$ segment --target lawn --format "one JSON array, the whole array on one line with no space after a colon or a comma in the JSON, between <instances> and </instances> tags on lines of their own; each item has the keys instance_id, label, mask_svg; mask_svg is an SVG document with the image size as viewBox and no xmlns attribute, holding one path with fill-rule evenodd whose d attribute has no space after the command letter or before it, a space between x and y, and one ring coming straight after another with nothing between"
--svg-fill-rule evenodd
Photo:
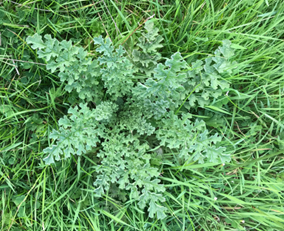
<instances>
[{"instance_id":1,"label":"lawn","mask_svg":"<svg viewBox=\"0 0 284 231\"><path fill-rule=\"evenodd\" d=\"M42 1L24 0L15 1L5 0L0 3L0 193L0 226L2 231L37 230L76 230L80 231L119 230L176 231L248 230L279 231L284 230L284 115L284 32L284 0L144 0L140 1L130 0L73 1L55 0ZM75 135L70 138L73 149L63 145L55 155L55 150L66 133ZM54 57L65 57L65 50L68 57L61 66ZM144 181L152 185L144 192ZM144 49L143 44L154 48L150 51ZM121 167L126 174L115 170ZM144 198L144 194L151 195L149 200ZM56 43L63 47L56 51ZM49 45L54 49L47 51ZM145 205L140 206L143 198Z\"/></svg>"}]
</instances>

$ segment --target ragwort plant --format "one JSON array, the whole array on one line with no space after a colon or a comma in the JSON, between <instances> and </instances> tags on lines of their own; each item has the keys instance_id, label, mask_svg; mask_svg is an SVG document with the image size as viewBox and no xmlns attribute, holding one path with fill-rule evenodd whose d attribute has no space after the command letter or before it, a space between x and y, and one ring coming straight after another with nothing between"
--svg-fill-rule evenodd
<instances>
[{"instance_id":1,"label":"ragwort plant","mask_svg":"<svg viewBox=\"0 0 284 231\"><path fill-rule=\"evenodd\" d=\"M232 153L220 145L221 137L218 133L212 135L207 129L204 121L197 119L192 119L190 112L199 108L203 108L211 102L219 99L229 86L223 77L231 73L235 64L229 60L234 54L230 41L225 40L212 57L208 57L205 61L197 60L190 65L182 58L181 54L177 52L164 62L157 63L162 58L157 50L161 45L162 40L152 22L147 22L146 27L147 32L139 41L139 48L132 53L132 59L127 58L125 49L121 46L115 49L109 38L105 39L101 37L94 38L94 44L98 46L96 50L100 56L96 59L89 57L87 52L82 48L73 46L70 40L60 42L49 35L41 36L37 34L27 38L27 43L32 44L32 48L38 50L38 57L45 59L47 63L46 68L52 72L57 72L60 80L66 84L65 89L69 92L76 91L81 101L78 105L69 108L68 114L58 121L59 129L52 131L49 137L53 141L53 145L42 150L47 156L44 160L47 165L74 155L83 155L97 147L99 151L94 152L99 159L95 167L97 175L94 183L96 196L101 196L106 193L113 187L118 187L129 192L129 200L137 201L141 209L148 208L149 217L165 218L166 207L160 206L165 199L163 195L165 188L158 178L161 172L161 166L151 165L157 151L161 154L170 153L177 153L176 158L179 163L183 164L191 161L221 163L229 162ZM143 81L136 77L144 75Z\"/></svg>"}]
</instances>

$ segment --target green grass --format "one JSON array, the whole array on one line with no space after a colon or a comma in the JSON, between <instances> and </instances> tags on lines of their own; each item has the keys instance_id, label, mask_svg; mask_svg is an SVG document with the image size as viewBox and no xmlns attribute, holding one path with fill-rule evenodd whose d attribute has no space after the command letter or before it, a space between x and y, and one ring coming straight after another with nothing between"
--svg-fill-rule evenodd
<instances>
[{"instance_id":1,"label":"green grass","mask_svg":"<svg viewBox=\"0 0 284 231\"><path fill-rule=\"evenodd\" d=\"M4 1L0 3L0 30L1 34L0 59L0 222L1 230L129 230L262 230L266 231L284 230L284 168L284 113L283 109L284 79L283 75L284 47L284 2L275 0L215 1L211 0L173 1L117 1L113 0L95 1L29 1ZM164 164L161 178L167 189L164 206L168 208L167 217L163 220L149 219L146 211L141 211L135 203L122 203L106 195L102 200L94 197L92 186L95 176L93 155L77 157L46 167L41 159L45 156L41 151L49 145L48 135L52 128L56 128L58 120L67 113L69 93L65 92L57 76L46 71L44 61L37 59L36 53L26 44L25 39L35 33L50 34L60 40L71 39L73 43L84 47L91 55L95 53L91 42L93 37L100 35L110 37L115 45L122 44L130 52L140 34L139 23L152 16L164 39L164 47L161 51L165 58L179 50L188 62L197 59L204 59L213 52L223 39L229 39L236 45L238 66L246 66L245 71L226 79L233 85L228 94L229 103L223 108L228 114L217 112L209 108L199 116L217 115L212 120L212 124L223 134L226 145L230 144L236 150L230 164L220 165L189 163L183 166L171 166ZM220 118L224 120L223 124L217 123Z\"/></svg>"}]
</instances>

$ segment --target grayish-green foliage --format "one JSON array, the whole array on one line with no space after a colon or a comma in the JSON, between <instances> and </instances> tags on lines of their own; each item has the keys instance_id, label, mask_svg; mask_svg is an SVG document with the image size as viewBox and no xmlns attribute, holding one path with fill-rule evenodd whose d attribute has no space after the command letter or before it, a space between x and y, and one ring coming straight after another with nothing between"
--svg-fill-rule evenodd
<instances>
[{"instance_id":1,"label":"grayish-green foliage","mask_svg":"<svg viewBox=\"0 0 284 231\"><path fill-rule=\"evenodd\" d=\"M136 45L140 48L138 49L133 50L132 54L135 65L138 69L140 71L144 73L148 76L152 76L150 75L153 74L157 64L160 59L162 58L160 53L158 51L159 48L163 47L161 43L164 39L157 33L159 32L158 28L155 28L154 25L153 21L150 20L145 23L145 28L147 32L148 33L142 33L142 36L138 39L139 41Z\"/></svg>"},{"instance_id":2,"label":"grayish-green foliage","mask_svg":"<svg viewBox=\"0 0 284 231\"><path fill-rule=\"evenodd\" d=\"M175 53L171 58L166 60L165 65L160 63L154 70L155 70L154 78L148 78L145 83L139 83L133 90L134 95L137 97L138 104L146 109L150 110L152 115L156 118L160 118L167 112L167 108L173 110L179 106L182 102L185 97L185 90L183 85L187 80L186 75L183 71L188 67L187 63L181 57L180 53Z\"/></svg>"},{"instance_id":3,"label":"grayish-green foliage","mask_svg":"<svg viewBox=\"0 0 284 231\"><path fill-rule=\"evenodd\" d=\"M81 155L92 151L94 147L98 148L96 155L99 161L95 167L97 176L94 183L96 196L100 196L106 193L114 187L130 192L129 199L135 201L139 201L138 205L142 209L147 206L150 217L164 218L166 209L160 205L164 200L163 194L165 187L160 183L159 176L161 166L151 166L151 160L155 154L154 150L158 148L163 152L176 152L178 161L184 163L191 161L221 163L230 162L230 153L226 153L226 148L220 146L221 136L216 133L211 135L202 120L193 120L186 112L181 116L177 115L178 109L183 106L188 109L207 106L213 100L218 98L229 85L222 79L222 75L232 72L234 64L229 61L233 54L229 41L223 41L223 45L216 50L214 57L207 58L204 63L198 60L190 65L183 59L180 53L175 53L163 63L157 63L161 56L157 52L162 40L158 34L158 30L153 28L153 23L147 23L146 28L149 33L142 35L138 45L142 50L133 52L135 62L139 61L141 65L137 72L149 76L144 82L137 82L135 76L137 70L130 60L124 55L126 50L121 46L116 50L109 39L104 40L101 36L94 39L94 43L98 46L96 50L100 56L96 60L86 56L87 52L66 41L59 42L48 35L44 36L45 43L38 34L26 39L33 49L38 49L38 57L47 60L47 68L53 72L58 71L61 80L66 82L66 91L77 90L81 99L88 103L92 102L92 107L82 103L68 110L69 116L65 116L58 121L59 129L52 131L49 138L53 140L53 144L43 150L48 155L44 160L46 164L50 164L57 160L69 158L71 154Z\"/></svg>"},{"instance_id":4,"label":"grayish-green foliage","mask_svg":"<svg viewBox=\"0 0 284 231\"><path fill-rule=\"evenodd\" d=\"M187 72L188 79L186 87L189 91L195 92L188 97L188 102L184 105L189 109L197 106L202 107L207 105L221 97L224 90L229 88L229 84L221 78L232 73L236 67L237 62L230 62L230 58L234 55L234 50L230 47L232 43L228 40L223 40L223 46L220 46L215 52L215 56L206 58L205 62L198 60L192 63L192 69Z\"/></svg>"},{"instance_id":5,"label":"grayish-green foliage","mask_svg":"<svg viewBox=\"0 0 284 231\"><path fill-rule=\"evenodd\" d=\"M79 48L72 45L70 40L69 42L65 41L60 42L49 35L44 36L45 41L43 41L42 37L37 34L33 36L27 38L27 43L32 45L32 49L38 49L38 58L44 58L47 62L46 68L52 72L59 71L58 75L61 81L66 83L65 89L69 92L75 90L79 93L79 97L88 101L98 101L102 96L102 86L100 83L101 75L99 66L98 61L91 58L87 56L87 52L81 47ZM95 90L96 94L93 94Z\"/></svg>"},{"instance_id":6,"label":"grayish-green foliage","mask_svg":"<svg viewBox=\"0 0 284 231\"><path fill-rule=\"evenodd\" d=\"M104 83L104 87L107 89L107 93L113 96L114 99L125 95L130 92L133 86L133 79L132 81L134 71L133 66L129 59L123 56L125 52L124 48L121 46L113 52L115 47L113 47L109 38L105 41L101 36L94 39L94 43L100 45L100 46L96 51L103 54L102 57L97 58L101 67L100 71L102 75L101 79L102 79Z\"/></svg>"},{"instance_id":7,"label":"grayish-green foliage","mask_svg":"<svg viewBox=\"0 0 284 231\"><path fill-rule=\"evenodd\" d=\"M226 148L222 147L218 147L214 145L222 140L221 138L216 132L214 136L210 136L208 131L203 121L195 120L195 123L193 123L188 119L189 115L184 115L181 119L172 112L168 114L168 118L162 119L160 124L160 128L156 133L158 138L161 142L161 146L166 146L170 148L179 150L178 157L184 161L188 161L191 157L195 161L203 164L207 157L207 161L215 163L219 162L224 163L230 161L230 155L224 155Z\"/></svg>"},{"instance_id":8,"label":"grayish-green foliage","mask_svg":"<svg viewBox=\"0 0 284 231\"><path fill-rule=\"evenodd\" d=\"M104 129L104 125L98 126L97 119L94 119L98 117L97 108L90 110L86 105L80 104L81 109L79 110L77 106L75 108L71 108L67 111L72 115L69 118L65 116L59 120L59 130L53 130L49 137L50 138L56 140L56 144L43 150L49 155L43 160L48 164L54 163L54 159L59 161L62 157L69 158L71 154L75 154L80 155L92 149L91 148L96 146L96 143L100 141L99 138L102 134ZM108 114L104 115L99 115L99 118L108 118ZM101 112L99 107L98 111Z\"/></svg>"}]
</instances>

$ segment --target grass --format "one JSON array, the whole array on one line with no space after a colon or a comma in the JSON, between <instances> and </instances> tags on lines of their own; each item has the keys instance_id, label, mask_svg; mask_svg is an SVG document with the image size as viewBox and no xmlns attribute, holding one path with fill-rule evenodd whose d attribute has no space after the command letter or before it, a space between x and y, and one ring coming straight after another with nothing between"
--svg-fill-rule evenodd
<instances>
[{"instance_id":1,"label":"grass","mask_svg":"<svg viewBox=\"0 0 284 231\"><path fill-rule=\"evenodd\" d=\"M284 45L283 41L284 5L280 0L215 1L211 0L173 1L117 1L113 0L93 1L4 1L0 3L0 30L1 34L0 57L0 199L0 230L177 230L260 230L271 231L284 229L284 213L283 194L284 184L283 157L284 143L283 102L284 84L283 73ZM203 116L214 112L218 118L211 121L224 136L226 144L230 143L235 150L232 163L224 165L219 165L190 163L186 165L171 167L165 164L161 178L167 188L165 205L168 209L167 218L163 220L148 219L146 211L141 211L135 203L122 203L106 195L102 200L93 196L94 166L93 156L74 157L69 161L63 161L51 166L44 166L42 149L49 144L48 135L52 128L56 127L56 122L67 112L69 95L65 92L57 76L46 71L43 61L37 59L35 52L25 42L26 37L35 33L50 34L60 40L67 39L93 53L92 38L99 35L109 36L115 45L122 44L128 50L132 49L140 34L139 23L152 16L164 39L162 55L167 57L179 50L189 63L196 58L203 59L212 53L224 38L231 40L237 49L237 59L239 65L247 67L245 72L227 79L234 87L228 93L229 103L222 109L230 113L226 114L208 108ZM219 118L224 119L224 124L218 125Z\"/></svg>"}]
</instances>

